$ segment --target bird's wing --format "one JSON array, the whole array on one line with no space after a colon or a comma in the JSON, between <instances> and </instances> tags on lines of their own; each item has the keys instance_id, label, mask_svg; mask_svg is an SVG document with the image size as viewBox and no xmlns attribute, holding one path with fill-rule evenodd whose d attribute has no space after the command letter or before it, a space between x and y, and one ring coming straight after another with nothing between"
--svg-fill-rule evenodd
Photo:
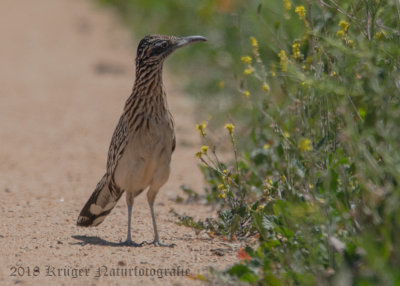
<instances>
[{"instance_id":1,"label":"bird's wing","mask_svg":"<svg viewBox=\"0 0 400 286\"><path fill-rule=\"evenodd\" d=\"M176 147L176 138L174 130L175 125L174 120L172 115L168 110L169 115L169 119L170 127L173 133L172 144L172 152L174 152Z\"/></svg>"},{"instance_id":2,"label":"bird's wing","mask_svg":"<svg viewBox=\"0 0 400 286\"><path fill-rule=\"evenodd\" d=\"M127 144L128 131L124 115L122 115L112 137L108 154L107 167L107 171L106 173L97 185L91 196L81 211L77 221L78 226L96 226L100 224L111 211L114 207L124 191L116 185L114 178L114 172Z\"/></svg>"},{"instance_id":3,"label":"bird's wing","mask_svg":"<svg viewBox=\"0 0 400 286\"><path fill-rule=\"evenodd\" d=\"M128 138L128 126L126 122L124 114L123 114L120 119L113 134L108 153L107 166L107 173L111 175L113 174L117 166L118 162L122 155L124 151L127 144Z\"/></svg>"}]
</instances>

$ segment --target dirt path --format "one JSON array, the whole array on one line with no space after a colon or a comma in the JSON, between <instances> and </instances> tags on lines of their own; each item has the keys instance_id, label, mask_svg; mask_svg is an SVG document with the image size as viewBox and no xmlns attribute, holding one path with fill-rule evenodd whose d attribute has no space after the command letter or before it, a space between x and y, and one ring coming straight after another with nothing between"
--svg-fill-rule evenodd
<instances>
[{"instance_id":1,"label":"dirt path","mask_svg":"<svg viewBox=\"0 0 400 286\"><path fill-rule=\"evenodd\" d=\"M178 145L172 161L172 172L169 182L161 191L156 202L160 234L165 242L178 244L174 249L149 247L135 248L120 247L115 244L126 236L127 212L124 198L100 227L87 229L75 227L77 215L105 170L107 149L112 133L132 86L134 77L133 66L136 42L132 44L129 34L108 10L100 9L91 2L74 0L44 0L36 1L2 0L0 6L0 246L0 285L24 284L59 285L168 285L173 284L184 285L201 283L186 277L146 277L144 271L154 269L189 269L191 274L204 273L208 266L222 268L235 260L238 246L211 239L205 234L197 235L190 229L175 224L176 218L170 213L171 209L198 217L209 215L211 210L204 206L176 204L173 200L181 192L179 186L184 183L201 190L202 180L193 155L200 145L194 126L191 105L179 92L172 82L165 79L171 109L176 121ZM150 213L145 197L141 195L135 202L133 225L133 238L137 241L150 240L153 236ZM96 277L96 270L103 265L108 268L108 274L120 275L113 277ZM226 249L225 256L216 256L211 249ZM125 274L133 277L122 277L121 269L137 269ZM77 273L71 269L89 269ZM73 278L76 273L84 277ZM167 68L174 64L167 61Z\"/></svg>"}]
</instances>

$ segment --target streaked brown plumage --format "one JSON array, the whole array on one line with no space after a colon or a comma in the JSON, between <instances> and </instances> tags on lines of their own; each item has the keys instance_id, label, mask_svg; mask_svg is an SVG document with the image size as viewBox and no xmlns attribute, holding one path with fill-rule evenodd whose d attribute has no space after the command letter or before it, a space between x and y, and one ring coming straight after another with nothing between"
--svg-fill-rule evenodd
<instances>
[{"instance_id":1,"label":"streaked brown plumage","mask_svg":"<svg viewBox=\"0 0 400 286\"><path fill-rule=\"evenodd\" d=\"M130 228L133 199L148 187L147 196L150 207L155 237L152 243L158 246L169 246L162 244L159 240L153 207L155 198L160 188L168 180L170 160L175 147L175 139L173 118L168 109L165 90L162 81L162 69L165 58L178 48L193 43L207 40L202 36L193 36L180 38L171 36L151 35L142 39L138 46L136 62L136 78L132 93L126 102L122 115L113 134L109 148L106 173L97 185L94 191L82 210L77 221L78 226L98 226L112 210L125 190L128 209L128 229L127 240L122 244L137 246L142 245L134 243L131 239L131 233Z\"/></svg>"}]
</instances>

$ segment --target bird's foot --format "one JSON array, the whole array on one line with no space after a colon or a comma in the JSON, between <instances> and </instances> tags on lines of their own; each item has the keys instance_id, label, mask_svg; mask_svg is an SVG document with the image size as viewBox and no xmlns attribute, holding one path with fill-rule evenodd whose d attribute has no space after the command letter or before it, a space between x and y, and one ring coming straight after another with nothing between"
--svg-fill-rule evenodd
<instances>
[{"instance_id":1,"label":"bird's foot","mask_svg":"<svg viewBox=\"0 0 400 286\"><path fill-rule=\"evenodd\" d=\"M122 239L119 244L120 246L124 246L137 247L139 247L143 246L144 242L140 243L137 243L131 240L132 239L127 239L126 241L122 242Z\"/></svg>"},{"instance_id":2,"label":"bird's foot","mask_svg":"<svg viewBox=\"0 0 400 286\"><path fill-rule=\"evenodd\" d=\"M167 244L163 243L158 240L154 240L149 242L145 241L141 243L145 243L147 245L153 245L157 247L171 247L171 248L177 245L175 244Z\"/></svg>"}]
</instances>

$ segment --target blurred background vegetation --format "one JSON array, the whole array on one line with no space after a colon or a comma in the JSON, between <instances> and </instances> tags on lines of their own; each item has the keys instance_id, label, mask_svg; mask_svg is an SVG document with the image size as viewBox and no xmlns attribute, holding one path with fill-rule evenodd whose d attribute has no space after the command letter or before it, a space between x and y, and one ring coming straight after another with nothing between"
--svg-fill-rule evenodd
<instances>
[{"instance_id":1,"label":"blurred background vegetation","mask_svg":"<svg viewBox=\"0 0 400 286\"><path fill-rule=\"evenodd\" d=\"M198 45L175 54L174 64L169 66L202 107L197 115L200 123L197 128L205 144L197 154L207 183L207 201L217 207L219 219L196 222L190 217L181 217L182 224L206 230L233 240L242 240L249 245L239 256L241 261L224 272L215 274L213 278L235 285L238 280L256 285L400 285L400 279L400 57L400 5L398 0L326 0L314 1L270 0L213 0L197 1L175 0L168 1L146 0L100 0L112 7L116 7L137 38L147 34L204 35L210 40L206 45ZM212 130L225 127L226 146L216 146ZM231 160L223 160L219 152L221 148L232 150Z\"/></svg>"}]
</instances>

